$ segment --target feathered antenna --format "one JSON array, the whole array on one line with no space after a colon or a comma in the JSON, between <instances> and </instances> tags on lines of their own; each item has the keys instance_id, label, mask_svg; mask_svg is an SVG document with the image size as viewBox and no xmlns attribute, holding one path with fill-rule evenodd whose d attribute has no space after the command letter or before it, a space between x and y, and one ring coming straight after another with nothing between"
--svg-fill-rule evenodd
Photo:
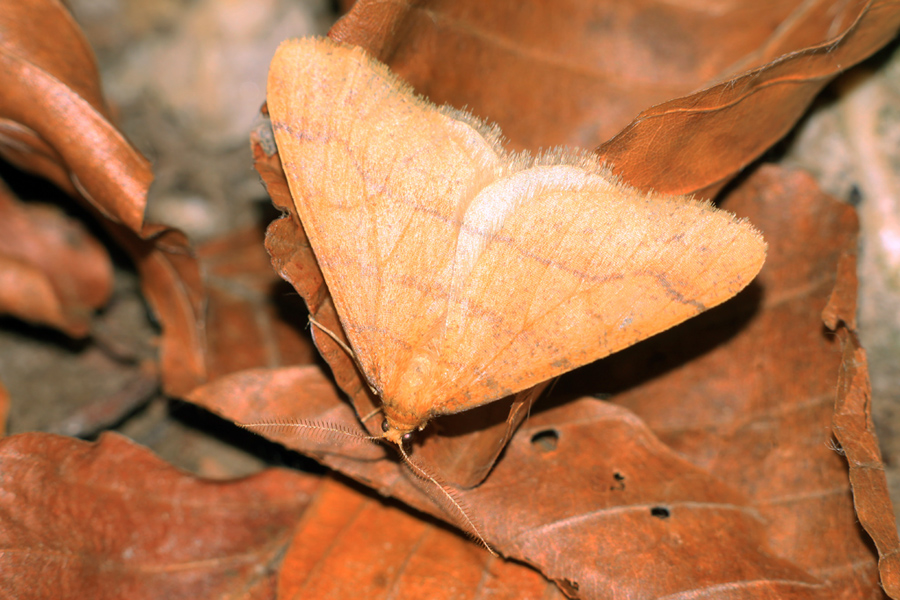
<instances>
[{"instance_id":1,"label":"feathered antenna","mask_svg":"<svg viewBox=\"0 0 900 600\"><path fill-rule=\"evenodd\" d=\"M471 538L479 543L493 555L498 556L497 552L487 543L456 489L444 483L426 468L412 460L401 443L393 444L398 449L403 462L416 477L433 485L441 494L436 494L425 488L420 488L430 497L448 510ZM288 420L275 420L235 424L240 427L261 434L272 434L284 436L301 432L314 437L318 437L325 441L332 439L349 440L356 442L370 441L384 443L390 443L388 439L382 436L366 435L339 424L318 421Z\"/></svg>"},{"instance_id":2,"label":"feathered antenna","mask_svg":"<svg viewBox=\"0 0 900 600\"><path fill-rule=\"evenodd\" d=\"M474 540L478 542L495 557L500 555L486 542L474 520L470 517L466 506L456 489L444 483L422 466L414 462L406 452L401 442L396 445L405 464L417 477L432 484L442 492L443 496L436 496L426 490L427 495L446 508L450 508L451 512L454 513L459 523L463 524L463 529Z\"/></svg>"},{"instance_id":3,"label":"feathered antenna","mask_svg":"<svg viewBox=\"0 0 900 600\"><path fill-rule=\"evenodd\" d=\"M360 442L365 441L379 441L380 437L367 435L353 430L345 426L327 422L298 420L294 421L288 420L274 420L249 423L235 423L240 427L258 433L274 434L284 436L302 431L313 437L318 436L324 440L334 439L349 440Z\"/></svg>"},{"instance_id":4,"label":"feathered antenna","mask_svg":"<svg viewBox=\"0 0 900 600\"><path fill-rule=\"evenodd\" d=\"M441 494L433 493L426 488L421 488L426 494L449 512L472 539L478 542L494 556L499 556L495 550L487 543L456 489L444 483L426 468L412 460L403 446L404 438L394 441L385 436L371 436L353 430L343 425L320 421L288 420L275 420L246 423L235 423L240 427L258 433L274 434L283 436L300 432L326 440L332 439L349 440L358 442L371 441L386 443L392 442L398 449L404 463L416 477L433 485ZM310 316L308 321L331 338L356 362L355 354L338 336ZM378 412L377 410L365 417L364 421Z\"/></svg>"}]
</instances>

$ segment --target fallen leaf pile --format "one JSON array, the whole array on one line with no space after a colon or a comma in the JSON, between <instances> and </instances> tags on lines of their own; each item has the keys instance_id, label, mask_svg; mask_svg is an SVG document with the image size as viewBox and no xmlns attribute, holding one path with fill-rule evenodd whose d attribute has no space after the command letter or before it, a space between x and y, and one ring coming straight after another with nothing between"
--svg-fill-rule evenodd
<instances>
[{"instance_id":1,"label":"fallen leaf pile","mask_svg":"<svg viewBox=\"0 0 900 600\"><path fill-rule=\"evenodd\" d=\"M721 10L694 3L601 3L357 2L329 33L333 39L361 46L433 101L460 107L501 126L514 150L569 145L592 148L622 180L642 189L707 197L758 227L769 246L761 275L734 299L666 332L503 403L436 419L410 447L413 456L442 473L500 558L464 537L429 485L413 475L389 446L298 434L288 425L298 420L324 422L358 432L378 402L346 353L322 335L318 354L307 333L307 310L322 326L342 335L331 298L293 207L270 127L265 121L250 134L254 161L273 203L284 212L265 231L241 230L196 248L176 229L143 221L152 168L124 137L103 97L92 51L66 8L55 0L0 1L0 156L17 168L52 181L103 228L102 236L77 218L0 188L0 311L78 339L101 336L93 317L112 294L113 272L109 243L128 252L160 329L157 360L145 365L141 381L153 380L168 394L238 423L270 421L265 437L319 461L327 472L272 467L242 479L211 480L182 472L118 433L103 432L95 442L35 431L0 438L0 590L16 598L560 598L900 598L900 544L874 429L865 353L855 328L857 219L853 208L827 196L806 173L756 161L792 128L831 79L886 45L900 29L900 6L887 2L737 3ZM241 445L255 437L221 422L221 431ZM21 401L0 388L0 417Z\"/></svg>"}]
</instances>

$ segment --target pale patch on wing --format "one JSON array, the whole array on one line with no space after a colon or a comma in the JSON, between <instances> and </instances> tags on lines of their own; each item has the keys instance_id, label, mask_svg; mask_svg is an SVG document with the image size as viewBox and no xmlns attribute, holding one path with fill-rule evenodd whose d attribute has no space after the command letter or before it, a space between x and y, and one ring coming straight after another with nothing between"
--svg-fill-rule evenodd
<instances>
[{"instance_id":1,"label":"pale patch on wing","mask_svg":"<svg viewBox=\"0 0 900 600\"><path fill-rule=\"evenodd\" d=\"M643 195L575 165L538 166L511 175L486 188L472 204L462 229L469 245L457 273L455 302L450 305L443 351L454 373L441 395L448 400L438 410L449 413L512 393L602 357L651 336L733 296L755 276L764 260L765 246L757 232L728 213L685 198ZM481 213L493 207L500 207L496 213Z\"/></svg>"}]
</instances>

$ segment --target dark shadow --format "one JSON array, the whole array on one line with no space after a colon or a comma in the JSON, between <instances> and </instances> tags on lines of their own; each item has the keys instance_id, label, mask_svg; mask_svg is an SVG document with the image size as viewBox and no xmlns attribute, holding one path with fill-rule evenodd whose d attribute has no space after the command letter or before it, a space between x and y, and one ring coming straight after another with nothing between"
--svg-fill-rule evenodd
<instances>
[{"instance_id":1,"label":"dark shadow","mask_svg":"<svg viewBox=\"0 0 900 600\"><path fill-rule=\"evenodd\" d=\"M680 368L715 349L738 335L757 314L761 307L764 291L761 284L754 280L746 289L730 300L679 325L603 359L597 361L562 376L551 397L536 404L533 413L578 397L603 395L612 396L619 394Z\"/></svg>"},{"instance_id":2,"label":"dark shadow","mask_svg":"<svg viewBox=\"0 0 900 600\"><path fill-rule=\"evenodd\" d=\"M499 424L505 423L509 415L510 409L516 396L509 396L499 400L454 414L441 416L432 420L430 425L421 433L425 435L416 436L416 440L420 441L431 432L435 432L444 437L458 437L478 432Z\"/></svg>"},{"instance_id":3,"label":"dark shadow","mask_svg":"<svg viewBox=\"0 0 900 600\"><path fill-rule=\"evenodd\" d=\"M98 220L97 214L82 205L82 201L74 199L50 181L38 176L19 170L8 162L0 160L0 179L13 193L17 198L26 204L33 202L57 207L67 216L81 223L87 230L107 251L116 267L131 271L135 271L131 258L108 233Z\"/></svg>"},{"instance_id":4,"label":"dark shadow","mask_svg":"<svg viewBox=\"0 0 900 600\"><path fill-rule=\"evenodd\" d=\"M28 339L38 343L57 347L72 354L77 354L85 350L93 344L90 336L78 339L73 338L51 327L28 323L12 316L0 315L0 330L12 335Z\"/></svg>"}]
</instances>

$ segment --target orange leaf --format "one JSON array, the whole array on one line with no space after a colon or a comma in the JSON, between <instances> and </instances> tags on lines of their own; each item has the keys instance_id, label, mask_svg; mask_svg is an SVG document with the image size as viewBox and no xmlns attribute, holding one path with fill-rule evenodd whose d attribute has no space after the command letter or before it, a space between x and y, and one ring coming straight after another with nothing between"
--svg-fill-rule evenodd
<instances>
[{"instance_id":1,"label":"orange leaf","mask_svg":"<svg viewBox=\"0 0 900 600\"><path fill-rule=\"evenodd\" d=\"M0 289L0 312L12 314L24 320L56 327L75 338L88 334L92 312L106 303L112 290L112 264L106 251L78 222L68 218L52 207L20 204L0 181L0 275L3 279Z\"/></svg>"},{"instance_id":2,"label":"orange leaf","mask_svg":"<svg viewBox=\"0 0 900 600\"><path fill-rule=\"evenodd\" d=\"M209 379L214 380L228 373L255 367L309 364L315 361L315 351L304 328L302 302L288 285L272 270L270 261L263 244L263 234L257 226L215 239L198 248L197 255L205 274L208 303L206 309L206 359Z\"/></svg>"},{"instance_id":3,"label":"orange leaf","mask_svg":"<svg viewBox=\"0 0 900 600\"><path fill-rule=\"evenodd\" d=\"M5 436L7 431L10 406L10 398L9 393L5 386L0 381L0 437Z\"/></svg>"},{"instance_id":4,"label":"orange leaf","mask_svg":"<svg viewBox=\"0 0 900 600\"><path fill-rule=\"evenodd\" d=\"M737 173L781 138L795 125L824 86L845 69L867 58L894 38L900 25L900 8L891 1L847 2L837 14L831 14L836 6L830 2L818 3L817 11L811 11L818 36L811 41L804 36L796 36L809 47L776 44L785 54L767 64L685 97L672 100L641 112L628 127L598 148L598 156L614 165L614 172L636 187L674 193L696 193L711 197Z\"/></svg>"},{"instance_id":5,"label":"orange leaf","mask_svg":"<svg viewBox=\"0 0 900 600\"><path fill-rule=\"evenodd\" d=\"M138 233L142 231L146 191L153 177L149 164L109 121L109 112L102 95L93 53L72 17L61 3L51 0L30 0L25 2L4 1L0 16L0 29L4 31L0 44L0 81L4 81L4 93L0 98L0 153L11 162L26 170L39 173L73 195L81 195L106 217Z\"/></svg>"},{"instance_id":6,"label":"orange leaf","mask_svg":"<svg viewBox=\"0 0 900 600\"><path fill-rule=\"evenodd\" d=\"M729 3L727 9L711 3L675 3L658 1L533 3L524 12L517 3L447 2L361 0L331 29L331 38L363 47L432 101L468 109L480 118L497 122L516 147L534 149L564 144L599 148L599 153L624 180L641 189L684 194L696 192L709 196L779 139L797 122L818 92L840 72L872 54L895 37L900 21L900 8L886 0L835 3L830 1L761 3L750 0Z\"/></svg>"},{"instance_id":7,"label":"orange leaf","mask_svg":"<svg viewBox=\"0 0 900 600\"><path fill-rule=\"evenodd\" d=\"M880 554L879 565L882 586L891 598L900 598L900 541L895 520L889 517L893 512L882 459L871 414L871 388L868 380L866 356L855 334L842 328L839 332L844 352L838 384L838 394L833 419L834 433L850 465L850 480L854 496L854 503L860 523L872 539Z\"/></svg>"},{"instance_id":8,"label":"orange leaf","mask_svg":"<svg viewBox=\"0 0 900 600\"><path fill-rule=\"evenodd\" d=\"M78 598L187 599L221 597L236 593L245 598L271 598L275 582L271 572L290 540L292 527L303 511L318 480L282 470L270 470L236 482L204 481L178 471L118 434L104 434L96 444L48 434L28 433L0 439L0 488L0 510L5 517L0 521L0 584L7 594L20 598Z\"/></svg>"},{"instance_id":9,"label":"orange leaf","mask_svg":"<svg viewBox=\"0 0 900 600\"><path fill-rule=\"evenodd\" d=\"M879 590L876 558L857 528L845 460L830 448L831 423L843 353L832 333L823 330L821 314L836 289L848 289L836 279L837 267L856 249L854 211L820 195L807 176L786 174L769 167L752 176L732 193L727 207L759 224L772 244L758 283L730 302L679 327L568 376L556 390L565 397L591 390L612 392L612 404L586 398L555 407L544 402L515 436L485 482L474 490L458 492L489 542L504 554L532 564L569 591L582 597L654 596L697 590L753 594L768 589L773 595L866 597ZM245 373L200 389L194 399L237 422L264 419L327 421L360 430L355 415L313 366L298 370ZM286 426L269 437L316 456L321 461L419 509L456 522L432 501L433 492L377 446L301 436ZM884 535L895 526L883 486L859 491L870 508L863 523L877 534L883 556L896 555L896 541ZM892 562L885 562L885 588L892 589ZM848 438L844 449L850 457L857 452Z\"/></svg>"},{"instance_id":10,"label":"orange leaf","mask_svg":"<svg viewBox=\"0 0 900 600\"><path fill-rule=\"evenodd\" d=\"M326 480L319 488L295 533L294 540L282 566L277 597L283 600L306 598L426 598L434 600L489 596L493 599L564 598L559 590L536 572L520 564L494 559L460 537L445 529L362 495L333 480Z\"/></svg>"}]
</instances>

